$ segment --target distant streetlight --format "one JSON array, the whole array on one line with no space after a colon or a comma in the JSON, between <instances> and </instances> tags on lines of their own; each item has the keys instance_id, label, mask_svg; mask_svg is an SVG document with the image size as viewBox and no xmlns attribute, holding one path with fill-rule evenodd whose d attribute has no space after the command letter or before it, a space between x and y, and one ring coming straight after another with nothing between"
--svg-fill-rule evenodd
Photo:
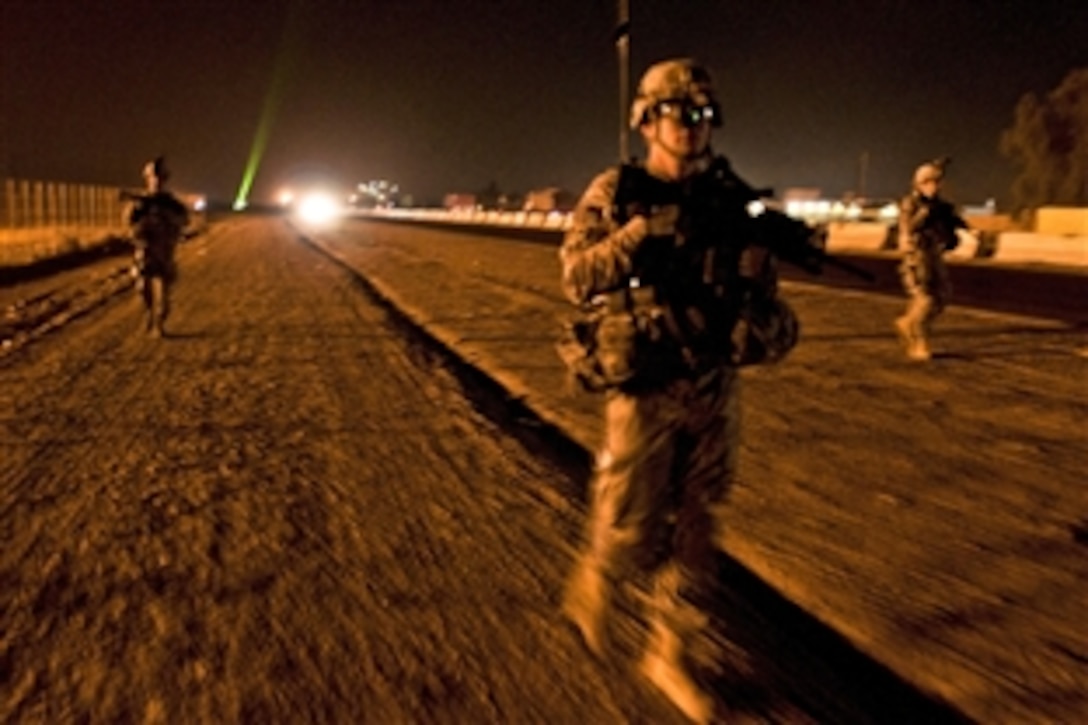
<instances>
[{"instance_id":1,"label":"distant streetlight","mask_svg":"<svg viewBox=\"0 0 1088 725\"><path fill-rule=\"evenodd\" d=\"M629 158L629 133L628 125L629 103L628 99L629 87L629 39L630 33L629 0L619 0L618 15L618 23L615 34L619 71L619 154L621 163L626 163Z\"/></svg>"},{"instance_id":2,"label":"distant streetlight","mask_svg":"<svg viewBox=\"0 0 1088 725\"><path fill-rule=\"evenodd\" d=\"M859 174L857 195L862 198L866 197L866 188L870 156L868 151L864 151L859 158Z\"/></svg>"}]
</instances>

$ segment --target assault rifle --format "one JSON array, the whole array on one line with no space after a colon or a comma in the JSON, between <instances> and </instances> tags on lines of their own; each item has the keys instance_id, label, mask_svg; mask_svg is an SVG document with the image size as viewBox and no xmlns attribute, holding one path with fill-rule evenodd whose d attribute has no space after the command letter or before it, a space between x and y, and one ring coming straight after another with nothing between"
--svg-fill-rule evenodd
<instances>
[{"instance_id":1,"label":"assault rifle","mask_svg":"<svg viewBox=\"0 0 1088 725\"><path fill-rule=\"evenodd\" d=\"M678 205L682 214L691 218L691 224L705 232L700 237L765 248L783 262L799 268L812 275L822 274L824 267L834 267L852 276L872 283L876 278L869 271L825 253L827 227L813 227L782 212L768 207L764 201L772 195L771 190L752 187L735 174L724 157L716 157L709 169L682 184L667 184L653 177L640 166L622 165L615 199L617 217L621 222L635 214L649 214L654 209Z\"/></svg>"},{"instance_id":2,"label":"assault rifle","mask_svg":"<svg viewBox=\"0 0 1088 725\"><path fill-rule=\"evenodd\" d=\"M118 200L122 202L140 202L146 199L151 195L147 192L121 188L118 193Z\"/></svg>"},{"instance_id":3,"label":"assault rifle","mask_svg":"<svg viewBox=\"0 0 1088 725\"><path fill-rule=\"evenodd\" d=\"M147 214L149 204L169 211L184 219L182 234L182 239L190 239L198 235L200 230L191 227L192 218L185 203L169 192L162 192L154 193L144 190L123 189L118 190L118 200L133 205L125 209L125 221L130 225L135 223Z\"/></svg>"},{"instance_id":4,"label":"assault rifle","mask_svg":"<svg viewBox=\"0 0 1088 725\"><path fill-rule=\"evenodd\" d=\"M867 270L827 254L825 250L828 232L826 226L811 227L804 222L791 217L778 210L767 208L762 200L765 196L751 200L749 208L752 218L752 244L767 249L784 262L795 266L812 275L821 275L825 266L836 268L854 277L871 283L875 282L875 276Z\"/></svg>"}]
</instances>

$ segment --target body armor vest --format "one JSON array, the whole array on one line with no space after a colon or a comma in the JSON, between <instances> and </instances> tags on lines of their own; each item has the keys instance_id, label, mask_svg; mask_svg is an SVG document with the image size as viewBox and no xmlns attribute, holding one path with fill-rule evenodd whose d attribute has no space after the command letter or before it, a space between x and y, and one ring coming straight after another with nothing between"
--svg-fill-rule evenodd
<instances>
[{"instance_id":1,"label":"body armor vest","mask_svg":"<svg viewBox=\"0 0 1088 725\"><path fill-rule=\"evenodd\" d=\"M693 356L727 356L732 352L730 336L744 303L748 285L741 273L741 258L746 246L745 231L750 222L746 207L752 190L734 175L724 159L718 159L709 169L681 182L664 182L652 176L641 166L625 165L621 167L613 211L614 218L620 226L637 214L652 215L656 209L677 205L680 211L674 236L645 239L632 261L638 286L652 289L654 293L643 293L643 298L652 298L660 307L667 334L677 346Z\"/></svg>"},{"instance_id":2,"label":"body armor vest","mask_svg":"<svg viewBox=\"0 0 1088 725\"><path fill-rule=\"evenodd\" d=\"M797 342L798 323L790 307L775 296L777 275L772 254L757 254L752 242L771 233L757 225L748 212L748 204L761 195L733 173L726 160L718 157L708 170L677 184L653 178L640 166L622 166L612 208L613 221L620 227L636 215L650 216L674 204L679 211L674 235L643 239L632 259L633 272L628 284L597 296L567 328L557 348L560 356L583 388L592 391L619 389L631 392L657 386L680 377L696 375L720 365L740 366L781 360Z\"/></svg>"}]
</instances>

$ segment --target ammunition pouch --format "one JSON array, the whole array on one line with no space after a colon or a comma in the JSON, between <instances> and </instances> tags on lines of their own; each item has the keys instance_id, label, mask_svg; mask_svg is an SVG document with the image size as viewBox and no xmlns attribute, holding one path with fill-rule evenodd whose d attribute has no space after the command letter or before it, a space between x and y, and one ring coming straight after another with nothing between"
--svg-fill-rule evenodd
<instances>
[{"instance_id":1,"label":"ammunition pouch","mask_svg":"<svg viewBox=\"0 0 1088 725\"><path fill-rule=\"evenodd\" d=\"M800 323L793 309L783 300L776 297L748 304L742 309L732 333L733 349L731 363L737 367L780 362L795 347L799 339Z\"/></svg>"},{"instance_id":2,"label":"ammunition pouch","mask_svg":"<svg viewBox=\"0 0 1088 725\"><path fill-rule=\"evenodd\" d=\"M633 390L663 382L678 372L680 356L665 331L661 307L653 300L654 290L650 287L626 289L600 295L584 308L577 318L565 325L557 347L557 352L566 365L572 378L587 392L600 392L612 389Z\"/></svg>"},{"instance_id":3,"label":"ammunition pouch","mask_svg":"<svg viewBox=\"0 0 1088 725\"><path fill-rule=\"evenodd\" d=\"M653 287L644 287L601 295L583 309L578 317L565 325L556 350L566 365L572 382L588 393L619 389L629 392L657 387L677 378L689 376L716 365L744 366L775 363L785 358L798 342L800 326L796 314L786 302L777 297L747 302L735 317L735 323L720 332L721 340L691 338L690 320L682 320L669 306L656 302Z\"/></svg>"}]
</instances>

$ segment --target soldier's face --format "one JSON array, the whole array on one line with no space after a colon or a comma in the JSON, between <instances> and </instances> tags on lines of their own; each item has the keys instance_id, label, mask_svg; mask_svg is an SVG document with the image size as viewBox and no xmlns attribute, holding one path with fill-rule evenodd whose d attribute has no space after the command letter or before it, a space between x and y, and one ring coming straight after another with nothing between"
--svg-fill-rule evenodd
<instances>
[{"instance_id":1,"label":"soldier's face","mask_svg":"<svg viewBox=\"0 0 1088 725\"><path fill-rule=\"evenodd\" d=\"M642 128L647 141L651 146L655 144L659 145L670 154L682 158L695 158L701 156L707 149L710 141L711 131L711 124L707 121L703 121L694 126L686 125L668 117L655 119Z\"/></svg>"},{"instance_id":2,"label":"soldier's face","mask_svg":"<svg viewBox=\"0 0 1088 725\"><path fill-rule=\"evenodd\" d=\"M940 182L935 179L928 179L918 184L919 192L926 197L933 197L938 193L940 186Z\"/></svg>"},{"instance_id":3,"label":"soldier's face","mask_svg":"<svg viewBox=\"0 0 1088 725\"><path fill-rule=\"evenodd\" d=\"M704 154L709 145L714 117L710 106L690 109L686 105L663 103L658 106L657 112L643 127L643 133L649 145L658 144L671 155L686 159L699 157Z\"/></svg>"}]
</instances>

